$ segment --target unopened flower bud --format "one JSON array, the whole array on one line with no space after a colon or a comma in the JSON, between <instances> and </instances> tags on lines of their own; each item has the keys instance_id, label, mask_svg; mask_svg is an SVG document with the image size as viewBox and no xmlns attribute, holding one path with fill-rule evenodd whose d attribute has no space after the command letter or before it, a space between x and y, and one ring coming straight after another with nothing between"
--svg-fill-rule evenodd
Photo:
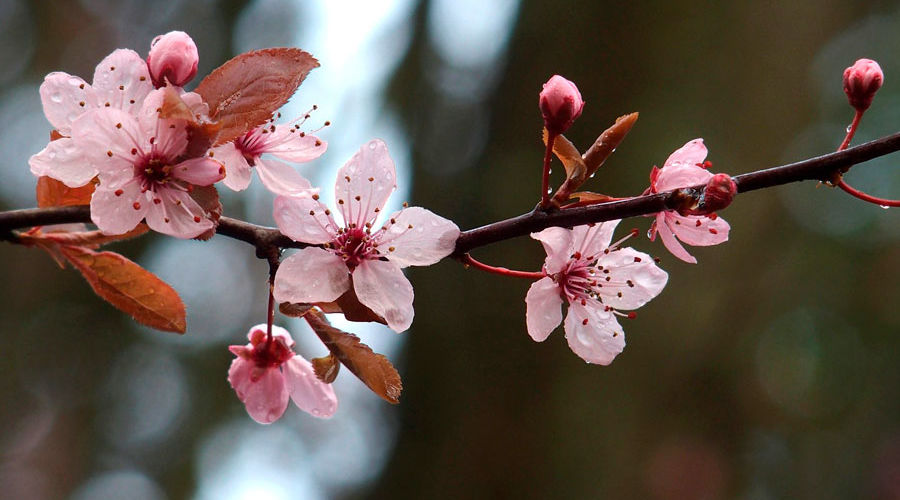
<instances>
[{"instance_id":1,"label":"unopened flower bud","mask_svg":"<svg viewBox=\"0 0 900 500\"><path fill-rule=\"evenodd\" d=\"M717 173L707 183L700 206L700 211L704 216L723 209L731 204L737 192L737 185L729 175L722 173ZM701 215L701 213L696 213L696 215Z\"/></svg>"},{"instance_id":2,"label":"unopened flower bud","mask_svg":"<svg viewBox=\"0 0 900 500\"><path fill-rule=\"evenodd\" d=\"M545 126L550 134L560 134L566 131L580 115L584 106L584 102L576 85L572 82L558 75L553 75L543 86L539 99L539 106L543 116Z\"/></svg>"},{"instance_id":3,"label":"unopened flower bud","mask_svg":"<svg viewBox=\"0 0 900 500\"><path fill-rule=\"evenodd\" d=\"M862 112L869 108L876 92L879 90L883 83L884 75L879 65L876 61L869 59L859 59L850 67L845 70L843 76L843 89L848 98L849 102L858 112Z\"/></svg>"},{"instance_id":4,"label":"unopened flower bud","mask_svg":"<svg viewBox=\"0 0 900 500\"><path fill-rule=\"evenodd\" d=\"M164 86L167 82L173 85L182 86L194 78L197 72L199 57L197 47L189 35L180 31L174 31L158 36L152 41L147 61L153 83L158 88Z\"/></svg>"}]
</instances>

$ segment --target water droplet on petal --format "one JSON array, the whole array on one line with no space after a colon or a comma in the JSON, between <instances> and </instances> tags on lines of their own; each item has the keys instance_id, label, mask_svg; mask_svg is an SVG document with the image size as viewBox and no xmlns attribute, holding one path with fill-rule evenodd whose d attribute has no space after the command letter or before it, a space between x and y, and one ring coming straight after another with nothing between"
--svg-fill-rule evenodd
<instances>
[{"instance_id":1,"label":"water droplet on petal","mask_svg":"<svg viewBox=\"0 0 900 500\"><path fill-rule=\"evenodd\" d=\"M371 150L375 150L377 147L377 146L376 142L373 141L368 144L369 149Z\"/></svg>"},{"instance_id":2,"label":"water droplet on petal","mask_svg":"<svg viewBox=\"0 0 900 500\"><path fill-rule=\"evenodd\" d=\"M62 98L61 94L57 92L58 93L53 93L50 97L51 101L55 103L60 103L62 102Z\"/></svg>"}]
</instances>

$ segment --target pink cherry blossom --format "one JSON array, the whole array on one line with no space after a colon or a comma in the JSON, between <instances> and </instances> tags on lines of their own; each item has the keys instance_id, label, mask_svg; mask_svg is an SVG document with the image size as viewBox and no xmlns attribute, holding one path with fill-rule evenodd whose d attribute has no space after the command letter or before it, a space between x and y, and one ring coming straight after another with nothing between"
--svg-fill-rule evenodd
<instances>
[{"instance_id":1,"label":"pink cherry blossom","mask_svg":"<svg viewBox=\"0 0 900 500\"><path fill-rule=\"evenodd\" d=\"M547 254L543 269L546 276L532 284L526 296L526 322L529 335L537 342L544 341L563 320L561 307L564 300L568 303L568 311L564 323L565 335L571 350L587 362L608 365L625 347L624 332L616 318L620 310L632 310L642 306L661 292L668 279L667 273L658 267L650 256L630 248L621 248L611 242L613 231L620 221L614 220L595 225L579 226L572 229L552 227L531 235L542 243Z\"/></svg>"},{"instance_id":2,"label":"pink cherry blossom","mask_svg":"<svg viewBox=\"0 0 900 500\"><path fill-rule=\"evenodd\" d=\"M58 180L71 187L78 187L86 184L98 174L96 168L86 162L82 155L83 149L71 138L73 123L87 111L100 108L115 109L134 116L140 109L145 98L153 89L147 65L135 51L119 49L102 60L95 70L92 85L79 78L59 71L48 74L40 88L40 94L45 115L50 123L64 137L50 142L45 149L30 158L29 163L32 173L36 176L48 176Z\"/></svg>"},{"instance_id":3,"label":"pink cherry blossom","mask_svg":"<svg viewBox=\"0 0 900 500\"><path fill-rule=\"evenodd\" d=\"M316 377L311 363L293 352L294 341L286 329L276 326L272 327L272 343L267 343L266 324L260 324L250 329L248 336L250 343L244 346L234 345L228 348L236 357L229 368L228 380L238 397L244 404L249 415L260 424L270 424L282 416L290 399L302 410L316 417L323 418L331 417L337 409L337 399L332 386L321 381Z\"/></svg>"},{"instance_id":4,"label":"pink cherry blossom","mask_svg":"<svg viewBox=\"0 0 900 500\"><path fill-rule=\"evenodd\" d=\"M81 149L82 155L99 174L100 182L91 200L91 220L106 234L119 234L130 231L144 218L152 230L182 238L193 238L212 228L213 224L203 209L190 195L195 186L208 186L222 179L225 174L224 167L210 157L182 158L188 145L187 123L183 120L159 118L159 110L165 89L158 89L148 95L136 116L115 108L101 108L90 111L75 121L72 128L73 138Z\"/></svg>"},{"instance_id":5,"label":"pink cherry blossom","mask_svg":"<svg viewBox=\"0 0 900 500\"><path fill-rule=\"evenodd\" d=\"M707 215L681 215L675 211L658 212L650 230L650 239L654 240L658 232L664 245L674 256L688 263L697 263L696 258L689 254L679 241L694 246L707 246L719 244L728 240L730 226L725 220L713 214ZM650 192L654 193L708 183L715 175L708 171L704 162L708 152L702 140L698 138L687 143L669 156L662 169L654 168L651 174Z\"/></svg>"},{"instance_id":6,"label":"pink cherry blossom","mask_svg":"<svg viewBox=\"0 0 900 500\"><path fill-rule=\"evenodd\" d=\"M227 174L224 183L233 190L238 191L246 189L250 183L251 169L255 168L264 186L275 194L289 196L295 196L307 193L312 189L311 184L290 166L280 161L270 158L263 160L262 155L267 153L283 160L298 163L306 162L316 159L326 151L327 145L325 141L300 131L299 125L286 124L276 125L270 123L253 130L233 141L217 147L213 149L214 157L225 165Z\"/></svg>"},{"instance_id":7,"label":"pink cherry blossom","mask_svg":"<svg viewBox=\"0 0 900 500\"><path fill-rule=\"evenodd\" d=\"M405 208L391 215L380 229L373 228L375 221L396 186L394 165L382 140L373 140L366 144L339 170L335 186L335 196L343 222L342 227L336 223L330 210L318 201L318 196L294 197L278 196L275 201L274 218L281 232L296 241L318 246L303 248L283 261L276 274L274 296L279 302L314 303L333 301L352 288L360 302L385 319L389 327L398 332L408 329L413 319L413 289L401 269L411 265L431 265L453 252L460 231L454 223L420 207Z\"/></svg>"},{"instance_id":8,"label":"pink cherry blossom","mask_svg":"<svg viewBox=\"0 0 900 500\"><path fill-rule=\"evenodd\" d=\"M172 85L181 87L193 79L197 72L199 59L197 47L189 35L181 31L174 31L158 36L151 42L151 47L148 55L147 62L154 85L158 88L164 86L167 82Z\"/></svg>"}]
</instances>

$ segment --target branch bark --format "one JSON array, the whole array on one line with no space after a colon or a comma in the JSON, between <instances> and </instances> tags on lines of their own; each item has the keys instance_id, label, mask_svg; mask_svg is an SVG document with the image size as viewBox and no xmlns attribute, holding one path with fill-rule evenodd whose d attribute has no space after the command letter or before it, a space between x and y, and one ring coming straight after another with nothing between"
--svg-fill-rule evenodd
<instances>
[{"instance_id":1,"label":"branch bark","mask_svg":"<svg viewBox=\"0 0 900 500\"><path fill-rule=\"evenodd\" d=\"M567 227L651 214L676 207L682 202L686 191L702 194L704 185L583 207L545 211L537 208L531 212L462 232L457 242L453 256L458 257L473 249L534 232L553 226ZM844 150L788 164L734 176L739 194L805 180L830 181L837 171L845 171L854 165L895 152L900 150L900 132ZM44 225L84 222L90 222L89 206L13 210L0 213L0 239L15 241L14 230ZM309 245L292 241L275 229L223 216L219 220L217 234L243 241L255 247L259 258L268 258L273 248L301 248Z\"/></svg>"}]
</instances>

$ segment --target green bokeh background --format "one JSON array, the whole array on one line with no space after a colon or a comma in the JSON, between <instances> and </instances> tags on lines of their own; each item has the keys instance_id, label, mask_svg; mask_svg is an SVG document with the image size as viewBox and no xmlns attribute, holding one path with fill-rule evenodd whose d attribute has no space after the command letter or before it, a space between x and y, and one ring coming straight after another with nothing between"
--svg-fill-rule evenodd
<instances>
[{"instance_id":1,"label":"green bokeh background","mask_svg":"<svg viewBox=\"0 0 900 500\"><path fill-rule=\"evenodd\" d=\"M624 325L629 346L609 367L587 365L568 349L560 329L539 345L526 336L524 320L526 281L488 275L448 262L407 272L416 290L416 320L396 361L405 384L400 406L385 408L396 429L396 442L380 476L359 486L329 489L328 496L352 498L655 498L659 499L900 498L900 216L807 182L743 195L721 215L732 224L731 241L718 247L690 249L700 264L684 264L642 237L633 246L658 256L671 277L664 292ZM840 72L858 57L875 57L886 71L886 83L862 126L857 142L897 131L900 119L900 4L893 2L691 2L523 1L495 84L481 100L445 96L437 68L441 63L427 39L427 0L412 10L413 40L389 87L387 106L397 109L410 142L414 185L409 200L448 217L464 230L531 210L538 194L542 153L537 95L541 84L555 72L577 82L588 106L567 137L584 148L619 115L639 110L637 126L589 185L593 190L616 195L638 194L646 187L649 170L691 138L704 137L716 170L736 174L821 154L836 148L853 113L840 90ZM147 342L124 317L94 296L75 272L59 270L42 252L3 243L0 247L0 337L5 341L0 366L0 471L7 478L31 473L29 498L65 498L98 470L112 466L100 439L108 384L116 357ZM201 480L192 458L202 432L244 411L223 379L231 357L224 346L240 342L251 320L220 312L232 326L218 349L192 349L170 344L194 390L174 439L145 446L142 463L168 498L190 497ZM96 62L114 47L104 42L102 21L73 2L29 3L36 28L34 56L16 83L38 85L43 75L57 69L87 76L93 66L67 67L62 50L90 32ZM185 17L158 30L185 29L197 37L205 72L234 54L204 51L203 30L229 30L244 2L200 2L223 20L213 28ZM544 255L536 243L526 237L478 250L480 260L517 269L538 269ZM900 175L893 157L855 168L848 178L877 195L900 197ZM257 302L266 271L247 246L244 250L251 277L247 295ZM154 234L115 248L141 263ZM54 408L49 422L34 422L34 408ZM645 231L650 220L639 218L621 223ZM0 159L2 170L28 167ZM142 52L149 39L131 45ZM0 198L0 208L19 208ZM291 411L285 419L306 419Z\"/></svg>"}]
</instances>

